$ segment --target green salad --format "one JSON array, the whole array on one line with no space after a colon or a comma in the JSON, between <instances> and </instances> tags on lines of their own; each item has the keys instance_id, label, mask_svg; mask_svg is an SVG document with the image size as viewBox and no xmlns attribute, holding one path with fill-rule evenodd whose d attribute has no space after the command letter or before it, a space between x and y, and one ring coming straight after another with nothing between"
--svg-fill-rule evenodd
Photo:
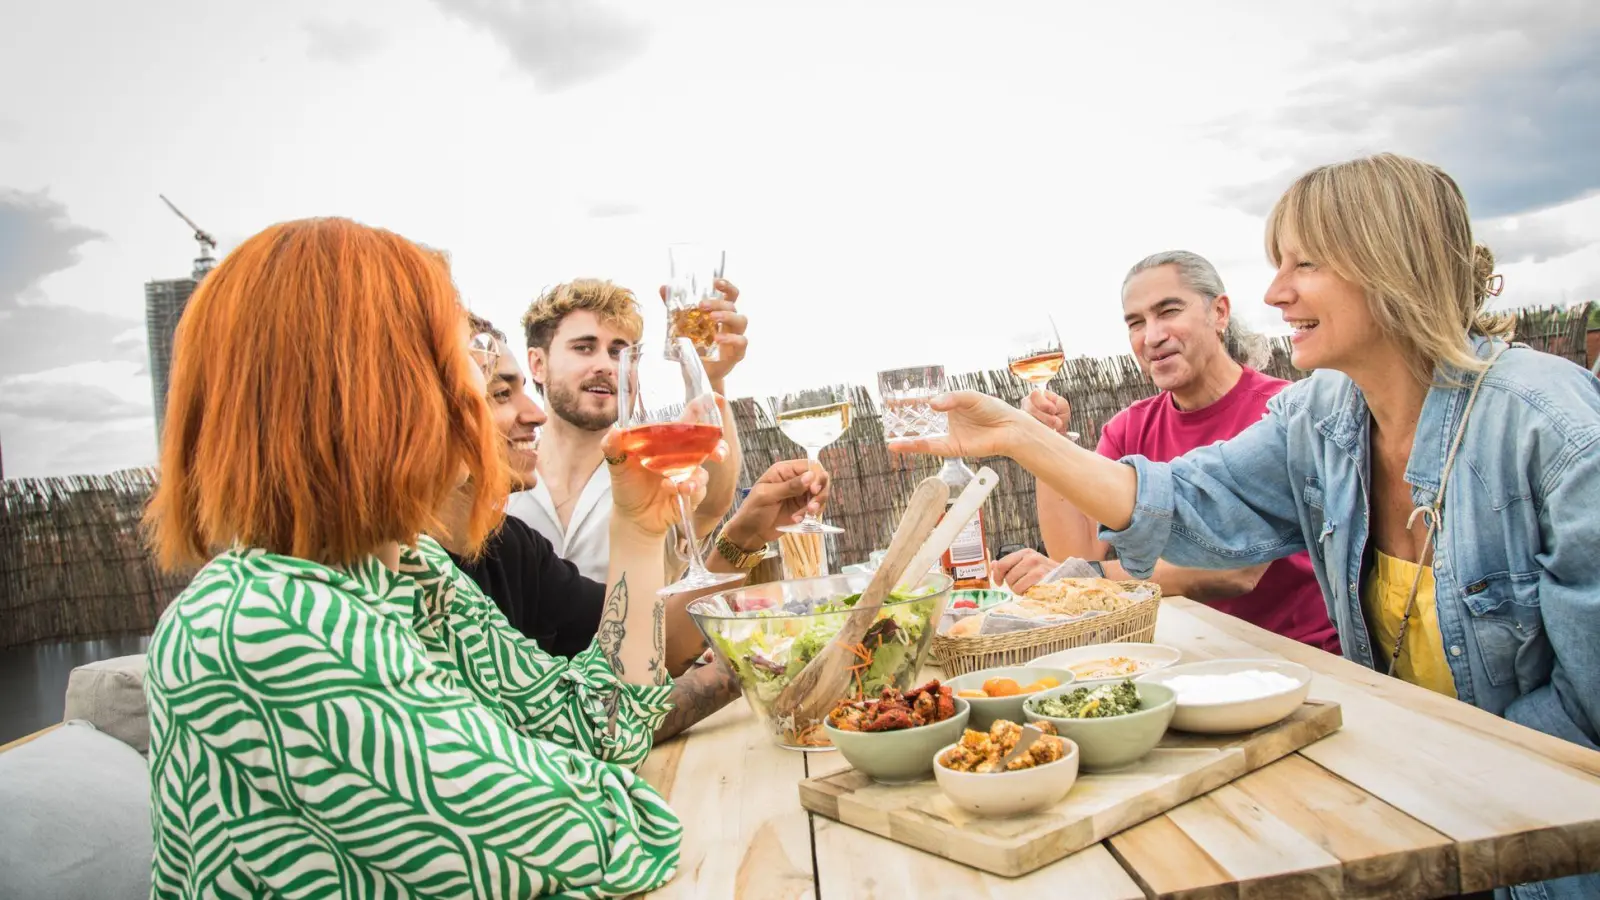
<instances>
[{"instance_id":1,"label":"green salad","mask_svg":"<svg viewBox=\"0 0 1600 900\"><path fill-rule=\"evenodd\" d=\"M709 635L719 655L733 666L750 700L767 710L780 693L838 634L861 595L855 594L815 605L811 613L798 615L781 609L765 610L722 623ZM885 686L907 684L914 677L915 651L921 645L936 604L932 588L908 593L893 592L861 641L871 660L859 673L862 695L877 696ZM779 731L800 732L813 723L779 723ZM784 736L798 741L802 735L789 732ZM925 602L902 602L926 597Z\"/></svg>"},{"instance_id":2,"label":"green salad","mask_svg":"<svg viewBox=\"0 0 1600 900\"><path fill-rule=\"evenodd\" d=\"M1071 719L1103 718L1129 714L1140 710L1141 706L1137 690L1131 680L1118 683L1079 688L1064 694L1035 700L1032 705L1036 713L1056 718Z\"/></svg>"}]
</instances>

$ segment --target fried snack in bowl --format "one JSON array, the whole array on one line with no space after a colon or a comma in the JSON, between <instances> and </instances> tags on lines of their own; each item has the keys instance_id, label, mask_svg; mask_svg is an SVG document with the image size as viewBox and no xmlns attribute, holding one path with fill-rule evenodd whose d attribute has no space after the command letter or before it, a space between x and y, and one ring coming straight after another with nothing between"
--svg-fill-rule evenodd
<instances>
[{"instance_id":1,"label":"fried snack in bowl","mask_svg":"<svg viewBox=\"0 0 1600 900\"><path fill-rule=\"evenodd\" d=\"M823 727L827 737L853 767L880 783L900 784L925 779L933 767L934 751L962 733L967 723L970 709L966 700L954 697L948 686L933 681L903 694L887 686L877 700L843 700L827 715Z\"/></svg>"},{"instance_id":2,"label":"fried snack in bowl","mask_svg":"<svg viewBox=\"0 0 1600 900\"><path fill-rule=\"evenodd\" d=\"M1080 755L1075 742L1056 736L1050 723L1034 723L1044 734L1029 749L1001 771L999 761L1014 748L1021 734L1021 725L1003 719L994 723L988 732L967 730L959 741L940 750L935 758L934 775L943 793L957 807L983 817L1001 817L1026 814L1054 805L1066 796L1077 779Z\"/></svg>"}]
</instances>

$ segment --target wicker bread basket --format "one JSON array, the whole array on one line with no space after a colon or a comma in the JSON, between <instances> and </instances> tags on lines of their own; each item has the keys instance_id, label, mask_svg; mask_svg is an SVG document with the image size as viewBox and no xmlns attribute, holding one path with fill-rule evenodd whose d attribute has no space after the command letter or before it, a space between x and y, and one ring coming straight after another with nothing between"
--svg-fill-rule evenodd
<instances>
[{"instance_id":1,"label":"wicker bread basket","mask_svg":"<svg viewBox=\"0 0 1600 900\"><path fill-rule=\"evenodd\" d=\"M1022 665L1039 656L1072 648L1102 643L1127 642L1148 642L1153 638L1161 597L1160 587L1152 582L1122 581L1117 584L1126 591L1151 591L1151 596L1119 611L1085 618L1078 621L1001 634L951 637L945 634L935 634L932 644L933 662L941 667L946 678L994 667Z\"/></svg>"}]
</instances>

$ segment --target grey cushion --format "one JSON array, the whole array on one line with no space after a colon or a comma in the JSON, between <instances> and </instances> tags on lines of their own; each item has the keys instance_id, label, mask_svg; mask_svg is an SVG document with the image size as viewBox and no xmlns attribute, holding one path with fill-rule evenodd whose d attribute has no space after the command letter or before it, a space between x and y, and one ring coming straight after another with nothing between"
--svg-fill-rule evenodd
<instances>
[{"instance_id":1,"label":"grey cushion","mask_svg":"<svg viewBox=\"0 0 1600 900\"><path fill-rule=\"evenodd\" d=\"M63 719L67 720L80 719L87 721L103 732L123 741L141 753L149 753L149 717L144 685L148 659L143 653L104 660L75 668L69 675Z\"/></svg>"},{"instance_id":2,"label":"grey cushion","mask_svg":"<svg viewBox=\"0 0 1600 900\"><path fill-rule=\"evenodd\" d=\"M83 722L68 722L65 726L0 755L0 879L5 897L19 900L80 900L86 898L145 900L150 894L153 849L149 802L149 772L144 758L124 743Z\"/></svg>"}]
</instances>

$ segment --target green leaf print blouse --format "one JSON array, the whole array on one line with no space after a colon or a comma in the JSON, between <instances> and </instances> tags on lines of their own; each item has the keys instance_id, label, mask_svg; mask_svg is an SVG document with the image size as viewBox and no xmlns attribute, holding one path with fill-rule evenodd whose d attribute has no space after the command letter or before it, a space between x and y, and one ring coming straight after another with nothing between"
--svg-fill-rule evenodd
<instances>
[{"instance_id":1,"label":"green leaf print blouse","mask_svg":"<svg viewBox=\"0 0 1600 900\"><path fill-rule=\"evenodd\" d=\"M668 712L670 686L637 686L619 681L594 644L570 661L549 656L515 630L436 543L424 537L417 548L403 549L399 574L374 559L343 569L248 549L225 552L207 564L161 618L150 643L147 688L151 718L152 820L155 834L152 897L610 897L654 889L677 871L681 826L660 795L631 771L649 752L652 732Z\"/></svg>"}]
</instances>

